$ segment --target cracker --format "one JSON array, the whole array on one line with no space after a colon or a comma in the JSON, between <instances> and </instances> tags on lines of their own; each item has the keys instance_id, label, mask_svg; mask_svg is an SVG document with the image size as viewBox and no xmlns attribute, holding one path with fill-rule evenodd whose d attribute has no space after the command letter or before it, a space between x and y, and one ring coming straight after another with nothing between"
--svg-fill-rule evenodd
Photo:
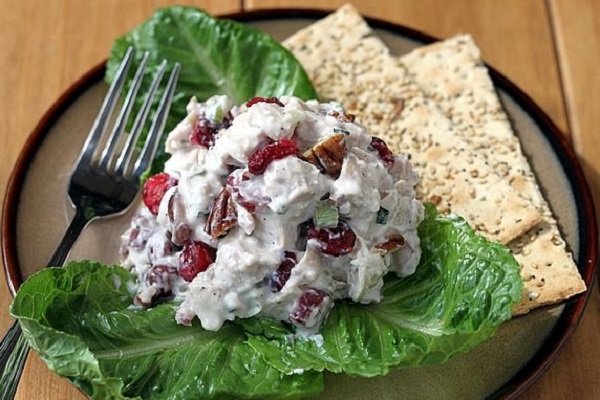
<instances>
[{"instance_id":1,"label":"cracker","mask_svg":"<svg viewBox=\"0 0 600 400\"><path fill-rule=\"evenodd\" d=\"M352 6L346 5L324 19L300 31L283 43L292 51L304 67L321 97L338 101L375 135L385 140L394 151L410 154L412 165L422 178L416 192L421 199L435 202L441 212L454 212L462 216L483 235L506 244L527 231L540 221L541 217L537 210L514 190L508 181L498 176L469 144L452 133L454 128L451 122L437 105L425 96L379 38L375 37L366 23Z\"/></svg>"},{"instance_id":2,"label":"cracker","mask_svg":"<svg viewBox=\"0 0 600 400\"><path fill-rule=\"evenodd\" d=\"M342 6L335 12L305 28L300 30L283 42L284 46L293 52L309 75L322 100L331 100L338 101L336 90L340 84L350 88L359 79L365 79L376 76L381 73L383 68L380 61L391 57L387 48L373 33L370 28L353 6L348 4Z\"/></svg>"},{"instance_id":3,"label":"cracker","mask_svg":"<svg viewBox=\"0 0 600 400\"><path fill-rule=\"evenodd\" d=\"M455 126L455 135L465 140L482 155L492 167L513 184L521 196L533 204L542 216L542 222L521 237L508 245L521 267L525 286L521 303L513 310L517 314L525 313L534 308L566 299L584 291L586 287L566 246L548 204L544 199L533 173L501 104L487 70L481 59L479 50L471 37L467 35L461 35L447 40L417 49L399 59L410 75L426 94L435 100Z\"/></svg>"}]
</instances>

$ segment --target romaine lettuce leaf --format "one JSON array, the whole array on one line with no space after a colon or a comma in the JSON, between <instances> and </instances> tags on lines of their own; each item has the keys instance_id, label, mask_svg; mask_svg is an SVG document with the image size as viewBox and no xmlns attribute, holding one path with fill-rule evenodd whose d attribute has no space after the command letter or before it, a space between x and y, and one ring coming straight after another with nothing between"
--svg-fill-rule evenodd
<instances>
[{"instance_id":1,"label":"romaine lettuce leaf","mask_svg":"<svg viewBox=\"0 0 600 400\"><path fill-rule=\"evenodd\" d=\"M277 369L287 373L300 369L339 372L366 377L387 374L392 366L414 366L446 362L454 354L465 352L492 336L500 324L511 317L512 305L520 299L522 287L519 265L507 249L498 243L491 243L475 233L462 218L455 216L443 217L438 215L432 205L427 205L425 219L419 228L423 255L415 274L402 279L389 276L384 285L382 303L369 305L346 303L336 304L321 332L323 341L298 337L290 341L293 332L283 324L272 320L238 320L250 334L249 344Z\"/></svg>"},{"instance_id":2,"label":"romaine lettuce leaf","mask_svg":"<svg viewBox=\"0 0 600 400\"><path fill-rule=\"evenodd\" d=\"M153 75L163 59L167 59L171 67L176 61L182 65L177 88L166 128L166 133L185 117L187 103L193 95L202 101L211 96L222 94L228 95L236 104L240 104L255 96L270 96L293 95L306 100L317 98L317 94L304 69L290 52L270 36L260 31L233 21L215 18L197 8L174 6L158 10L146 21L115 41L107 66L106 81L111 81L128 47L133 46L136 50L136 57L129 73L132 78L144 51L149 51L147 75ZM161 144L152 172L160 172L166 157ZM151 84L148 76L139 92L144 94ZM144 99L140 95L134 113Z\"/></svg>"},{"instance_id":3,"label":"romaine lettuce leaf","mask_svg":"<svg viewBox=\"0 0 600 400\"><path fill-rule=\"evenodd\" d=\"M318 338L308 339L295 336L289 325L268 319L250 318L226 325L218 332L203 331L197 324L192 327L177 326L174 316L175 303L167 303L148 310L133 310L131 288L133 278L125 269L86 261L68 264L64 269L46 269L29 278L21 287L11 307L11 314L19 319L28 341L52 370L67 377L94 398L145 398L166 399L232 396L247 398L283 398L315 395L323 389L322 370L365 376L385 375L393 366L414 366L444 362L454 354L467 351L492 336L500 324L511 317L512 305L519 300L522 288L519 266L506 248L476 235L462 218L438 216L433 206L427 205L425 219L419 229L424 254L415 274L401 279L389 275L384 286L384 298L380 304L362 305L340 302L334 307Z\"/></svg>"},{"instance_id":4,"label":"romaine lettuce leaf","mask_svg":"<svg viewBox=\"0 0 600 400\"><path fill-rule=\"evenodd\" d=\"M66 267L46 269L29 278L22 286L11 307L11 314L18 318L28 342L52 370L68 378L92 398L101 399L152 398L157 399L219 398L234 396L242 398L294 398L318 393L324 389L321 373L309 372L298 375L286 375L266 364L260 355L245 343L246 336L238 325L229 324L216 333L203 330L197 324L191 327L180 326L175 323L174 304L164 304L148 310L130 310L133 298L130 292L133 279L129 272L118 266L106 266L93 262L70 262Z\"/></svg>"}]
</instances>

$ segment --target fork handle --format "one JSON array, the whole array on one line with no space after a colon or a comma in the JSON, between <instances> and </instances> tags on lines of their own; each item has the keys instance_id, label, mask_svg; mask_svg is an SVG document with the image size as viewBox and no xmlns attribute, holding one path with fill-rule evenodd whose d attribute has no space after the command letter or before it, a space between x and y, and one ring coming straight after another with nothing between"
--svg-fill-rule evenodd
<instances>
[{"instance_id":1,"label":"fork handle","mask_svg":"<svg viewBox=\"0 0 600 400\"><path fill-rule=\"evenodd\" d=\"M8 329L4 337L0 343L0 400L10 400L14 399L20 378L22 374L29 348L27 342L24 337L19 323L15 320ZM47 267L56 266L62 266L68 255L73 245L85 227L92 218L83 210L77 207L76 212L59 245L48 263Z\"/></svg>"},{"instance_id":2,"label":"fork handle","mask_svg":"<svg viewBox=\"0 0 600 400\"><path fill-rule=\"evenodd\" d=\"M94 213L86 213L86 210L79 207L76 207L76 212L61 241L56 250L48 262L47 267L58 266L62 266L64 263L71 249L85 227L93 217Z\"/></svg>"},{"instance_id":3,"label":"fork handle","mask_svg":"<svg viewBox=\"0 0 600 400\"><path fill-rule=\"evenodd\" d=\"M22 372L26 361L29 348L23 335L19 323L15 320L8 329L0 345L0 367L3 370L0 379L0 387L2 391L0 394L0 399L5 400L13 399L15 395Z\"/></svg>"}]
</instances>

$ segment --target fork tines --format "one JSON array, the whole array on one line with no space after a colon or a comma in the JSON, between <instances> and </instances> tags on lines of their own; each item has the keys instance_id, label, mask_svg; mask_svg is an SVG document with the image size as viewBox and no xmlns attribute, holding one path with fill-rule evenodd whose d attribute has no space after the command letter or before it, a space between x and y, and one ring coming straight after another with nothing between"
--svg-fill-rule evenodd
<instances>
[{"instance_id":1,"label":"fork tines","mask_svg":"<svg viewBox=\"0 0 600 400\"><path fill-rule=\"evenodd\" d=\"M148 169L157 149L160 136L164 128L173 96L180 68L178 62L173 66L170 76L148 132L145 143L133 166L132 164L136 150L136 144L143 130L168 64L164 59L155 74L149 89L131 127L129 134L125 136L125 130L139 90L144 78L149 56L148 51L143 54L119 113L107 139L105 134L113 113L115 106L119 99L134 57L135 50L130 46L115 74L106 96L81 153L76 168L88 168L124 179L138 179L143 172ZM100 155L98 149L104 141L106 143ZM115 162L115 157L120 148L120 155Z\"/></svg>"}]
</instances>

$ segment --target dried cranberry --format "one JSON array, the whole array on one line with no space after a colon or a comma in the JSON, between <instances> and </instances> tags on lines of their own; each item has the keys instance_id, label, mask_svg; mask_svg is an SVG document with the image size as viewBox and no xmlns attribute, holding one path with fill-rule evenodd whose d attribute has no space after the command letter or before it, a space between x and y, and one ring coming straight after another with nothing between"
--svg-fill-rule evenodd
<instances>
[{"instance_id":1,"label":"dried cranberry","mask_svg":"<svg viewBox=\"0 0 600 400\"><path fill-rule=\"evenodd\" d=\"M215 254L214 249L201 242L189 241L184 246L179 258L179 268L178 270L179 274L185 281L190 282L194 279L197 274L204 271L214 262Z\"/></svg>"},{"instance_id":2,"label":"dried cranberry","mask_svg":"<svg viewBox=\"0 0 600 400\"><path fill-rule=\"evenodd\" d=\"M149 286L154 286L157 290L157 295L164 295L169 296L172 292L172 286L177 276L177 270L176 268L164 265L156 265L151 267L148 271L146 275L146 281Z\"/></svg>"},{"instance_id":3,"label":"dried cranberry","mask_svg":"<svg viewBox=\"0 0 600 400\"><path fill-rule=\"evenodd\" d=\"M209 148L214 145L215 135L222 129L227 129L231 124L232 117L230 113L219 123L214 123L206 117L199 117L195 124L189 139L192 144L207 148Z\"/></svg>"},{"instance_id":4,"label":"dried cranberry","mask_svg":"<svg viewBox=\"0 0 600 400\"><path fill-rule=\"evenodd\" d=\"M214 143L214 137L217 131L215 126L211 122L208 118L200 117L197 121L190 136L190 141L192 144L207 148L211 147Z\"/></svg>"},{"instance_id":5,"label":"dried cranberry","mask_svg":"<svg viewBox=\"0 0 600 400\"><path fill-rule=\"evenodd\" d=\"M267 167L272 161L284 158L291 155L296 155L298 151L297 143L293 139L284 138L269 144L264 147L254 152L249 158L248 169L250 173L257 175L264 173Z\"/></svg>"},{"instance_id":6,"label":"dried cranberry","mask_svg":"<svg viewBox=\"0 0 600 400\"><path fill-rule=\"evenodd\" d=\"M277 97L268 97L268 98L257 96L248 101L246 104L247 107L250 107L255 104L263 102L266 103L276 104L281 107L283 107L284 106Z\"/></svg>"},{"instance_id":7,"label":"dried cranberry","mask_svg":"<svg viewBox=\"0 0 600 400\"><path fill-rule=\"evenodd\" d=\"M394 165L395 160L393 154L388 147L385 141L377 137L373 137L370 146L375 150L376 150L379 156L388 169L391 169Z\"/></svg>"},{"instance_id":8,"label":"dried cranberry","mask_svg":"<svg viewBox=\"0 0 600 400\"><path fill-rule=\"evenodd\" d=\"M284 259L281 263L276 271L272 275L269 280L269 284L273 292L279 292L290 278L292 269L296 264L296 253L289 251L284 251Z\"/></svg>"},{"instance_id":9,"label":"dried cranberry","mask_svg":"<svg viewBox=\"0 0 600 400\"><path fill-rule=\"evenodd\" d=\"M137 227L133 227L129 231L127 246L139 250L144 248L146 244L149 235L147 230L144 230Z\"/></svg>"},{"instance_id":10,"label":"dried cranberry","mask_svg":"<svg viewBox=\"0 0 600 400\"><path fill-rule=\"evenodd\" d=\"M343 220L339 220L337 226L333 228L324 228L318 229L312 223L309 225L307 235L308 239L315 239L318 245L318 249L322 252L337 257L346 254L352 251L357 237L347 223Z\"/></svg>"},{"instance_id":11,"label":"dried cranberry","mask_svg":"<svg viewBox=\"0 0 600 400\"><path fill-rule=\"evenodd\" d=\"M329 295L325 292L318 289L310 288L303 292L296 301L290 314L289 318L293 324L310 327L320 325L325 316L327 309L327 304L326 300L329 299ZM311 321L312 318L315 321Z\"/></svg>"},{"instance_id":12,"label":"dried cranberry","mask_svg":"<svg viewBox=\"0 0 600 400\"><path fill-rule=\"evenodd\" d=\"M165 173L159 173L152 176L145 182L142 193L143 201L153 215L157 215L161 201L167 191L172 187L178 184L178 180Z\"/></svg>"}]
</instances>

